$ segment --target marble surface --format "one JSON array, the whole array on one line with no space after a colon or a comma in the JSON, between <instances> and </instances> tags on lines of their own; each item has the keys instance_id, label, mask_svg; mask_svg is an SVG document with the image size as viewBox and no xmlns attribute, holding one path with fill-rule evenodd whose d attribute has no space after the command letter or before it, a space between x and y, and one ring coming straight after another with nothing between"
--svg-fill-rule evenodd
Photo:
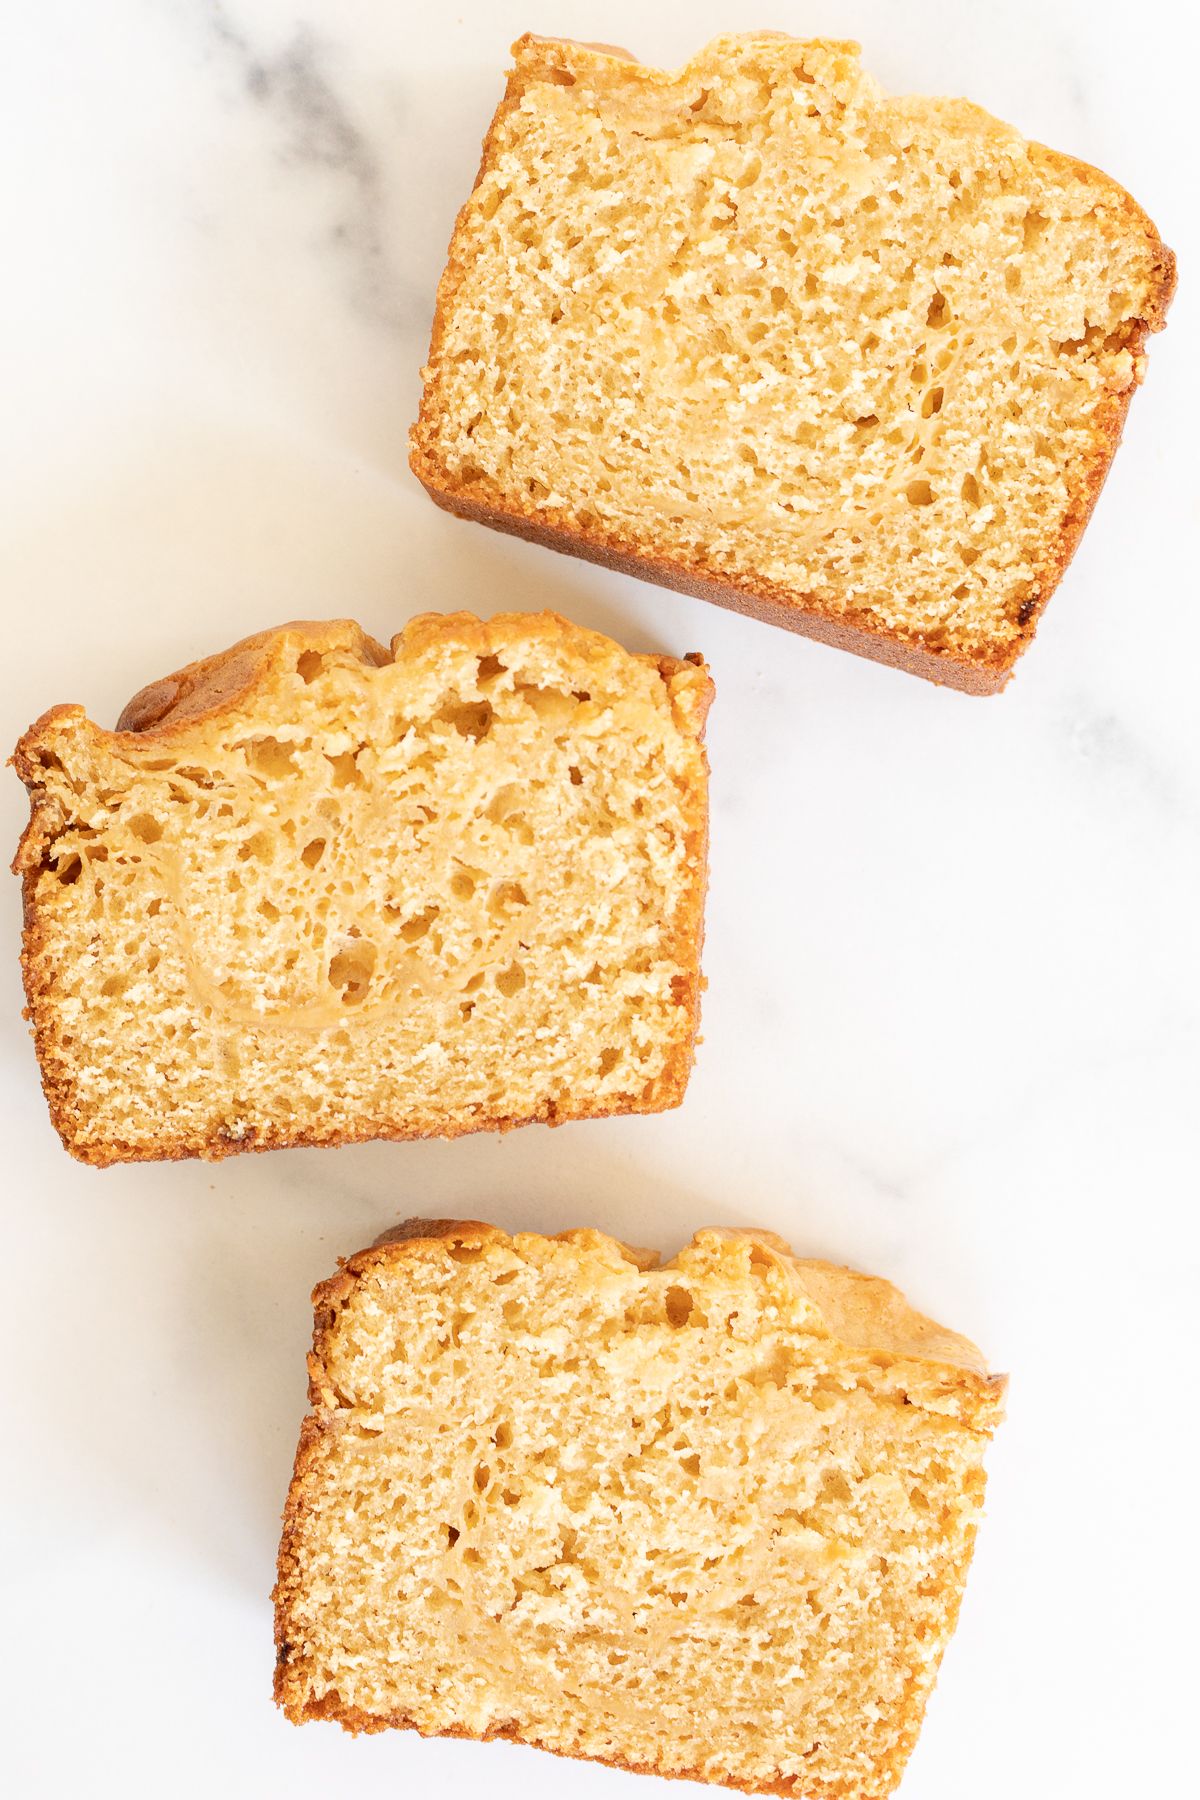
<instances>
[{"instance_id":1,"label":"marble surface","mask_svg":"<svg viewBox=\"0 0 1200 1800\"><path fill-rule=\"evenodd\" d=\"M94 1173L70 1163L49 1129L19 1008L16 883L5 890L0 1045L5 1231L4 1764L13 1796L106 1795L649 1795L634 1778L517 1749L291 1729L270 1706L272 1560L303 1394L310 1284L398 1215L463 1211L535 1228L593 1221L669 1251L702 1222L762 1222L809 1251L887 1274L1014 1375L971 1590L903 1793L911 1800L1178 1792L1193 1767L1195 1386L1200 765L1196 729L1196 233L1192 9L1101 0L776 6L773 24L861 37L872 69L893 89L961 93L1123 178L1179 250L1184 284L1091 530L1011 690L987 702L953 695L690 601L446 519L405 468L434 286L515 34L526 27L628 43L649 60L679 62L717 30L761 25L760 0L689 0L689 5L283 0L42 0L6 10L3 98L2 722L7 744L47 704L78 699L105 723L142 682L281 617L350 613L384 638L417 609L555 606L638 647L705 651L720 688L711 726L714 815L705 1041L686 1107L675 1115L481 1139ZM0 796L9 843L24 809L11 773Z\"/></svg>"}]
</instances>

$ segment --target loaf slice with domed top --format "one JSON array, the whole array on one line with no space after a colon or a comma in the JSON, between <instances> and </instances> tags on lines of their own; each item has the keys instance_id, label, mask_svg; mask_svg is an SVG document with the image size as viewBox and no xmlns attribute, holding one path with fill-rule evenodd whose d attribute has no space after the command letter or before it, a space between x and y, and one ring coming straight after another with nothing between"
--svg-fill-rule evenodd
<instances>
[{"instance_id":1,"label":"loaf slice with domed top","mask_svg":"<svg viewBox=\"0 0 1200 1800\"><path fill-rule=\"evenodd\" d=\"M971 693L1003 687L1077 544L1114 453L1149 335L1162 326L1174 284L1174 260L1145 213L1105 174L1032 142L966 101L887 95L861 67L856 44L757 33L719 38L674 72L643 66L621 51L550 39L523 37L442 277L411 464L434 499L451 511L638 574Z\"/></svg>"},{"instance_id":2,"label":"loaf slice with domed top","mask_svg":"<svg viewBox=\"0 0 1200 1800\"><path fill-rule=\"evenodd\" d=\"M769 1232L705 1230L667 1264L592 1230L510 1236L487 1225L416 1220L349 1261L316 1291L310 1398L284 1518L276 1594L277 1698L292 1720L332 1719L354 1732L405 1726L426 1734L508 1738L568 1755L804 1800L881 1800L898 1781L955 1624L984 1495L983 1460L1005 1393L972 1344L915 1313L889 1283L795 1257Z\"/></svg>"},{"instance_id":3,"label":"loaf slice with domed top","mask_svg":"<svg viewBox=\"0 0 1200 1800\"><path fill-rule=\"evenodd\" d=\"M707 807L703 726L713 687L700 661L637 654L551 614L474 616L420 616L385 649L349 622L282 626L151 686L130 703L115 733L95 726L78 706L53 708L21 741L15 759L33 808L16 864L25 881L25 982L45 1091L64 1144L92 1164L387 1137L407 1138L663 1109L683 1100L698 1022Z\"/></svg>"}]
</instances>

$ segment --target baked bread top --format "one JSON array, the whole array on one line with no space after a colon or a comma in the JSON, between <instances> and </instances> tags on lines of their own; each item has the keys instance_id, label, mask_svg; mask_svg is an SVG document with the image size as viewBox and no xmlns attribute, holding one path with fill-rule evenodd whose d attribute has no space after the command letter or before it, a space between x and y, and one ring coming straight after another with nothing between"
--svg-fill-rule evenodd
<instances>
[{"instance_id":1,"label":"baked bread top","mask_svg":"<svg viewBox=\"0 0 1200 1800\"><path fill-rule=\"evenodd\" d=\"M441 285L412 464L431 494L452 509L649 576L977 693L1002 687L1075 548L1114 451L1131 392L1143 374L1145 337L1164 323L1175 263L1146 216L1117 184L1091 167L1039 146L966 101L888 96L861 67L857 45L760 33L718 38L676 72L647 68L617 50L525 36L485 146L477 184L457 223Z\"/></svg>"},{"instance_id":2,"label":"baked bread top","mask_svg":"<svg viewBox=\"0 0 1200 1800\"><path fill-rule=\"evenodd\" d=\"M407 1725L424 1733L504 1737L636 1769L821 1800L874 1800L898 1781L958 1610L983 1495L982 1456L1002 1410L1004 1387L971 1343L915 1312L888 1283L794 1256L770 1232L706 1230L667 1264L593 1230L511 1236L479 1223L413 1220L316 1289L310 1400L285 1515L277 1591L277 1698L293 1720L330 1718L355 1731Z\"/></svg>"},{"instance_id":3,"label":"baked bread top","mask_svg":"<svg viewBox=\"0 0 1200 1800\"><path fill-rule=\"evenodd\" d=\"M23 738L14 760L31 793L31 820L16 858L27 900L24 966L32 1023L53 1121L73 1154L96 1163L369 1138L435 1135L674 1106L684 1096L698 1019L707 811L703 725L713 686L698 663L636 654L552 614L418 617L385 649L350 622L290 625L259 635L142 690L109 733L74 706L53 708Z\"/></svg>"}]
</instances>

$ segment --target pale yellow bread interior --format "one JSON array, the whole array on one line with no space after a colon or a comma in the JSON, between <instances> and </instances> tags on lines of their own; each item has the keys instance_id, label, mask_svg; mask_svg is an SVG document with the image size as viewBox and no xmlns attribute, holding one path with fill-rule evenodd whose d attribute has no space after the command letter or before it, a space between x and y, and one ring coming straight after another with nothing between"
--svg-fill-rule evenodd
<instances>
[{"instance_id":1,"label":"pale yellow bread interior","mask_svg":"<svg viewBox=\"0 0 1200 1800\"><path fill-rule=\"evenodd\" d=\"M413 468L442 503L978 692L1001 686L1083 531L1144 364L1143 338L1162 324L1174 280L1174 259L1128 194L1093 168L1038 146L967 101L888 96L861 66L856 44L758 34L718 38L675 72L646 67L614 50L524 37L442 280L413 458Z\"/></svg>"},{"instance_id":2,"label":"pale yellow bread interior","mask_svg":"<svg viewBox=\"0 0 1200 1800\"><path fill-rule=\"evenodd\" d=\"M354 1731L406 1725L427 1734L504 1735L567 1754L759 1791L867 1800L890 1792L904 1766L957 1614L984 1492L983 1457L1005 1388L970 1343L914 1312L889 1284L821 1263L799 1261L770 1233L703 1231L667 1265L593 1231L509 1236L488 1226L414 1221L317 1290L311 1397L285 1517L277 1593L278 1697L292 1719L333 1718Z\"/></svg>"},{"instance_id":3,"label":"pale yellow bread interior","mask_svg":"<svg viewBox=\"0 0 1200 1800\"><path fill-rule=\"evenodd\" d=\"M155 685L136 698L115 733L94 725L79 707L55 708L22 741L15 760L31 792L32 818L17 860L26 885L25 973L34 1030L54 1122L73 1153L94 1162L391 1136L418 1136L675 1106L686 1088L698 1018L707 810L703 726L712 686L701 666L627 651L554 615L501 615L487 622L461 614L418 618L386 649L346 622L282 627Z\"/></svg>"}]
</instances>

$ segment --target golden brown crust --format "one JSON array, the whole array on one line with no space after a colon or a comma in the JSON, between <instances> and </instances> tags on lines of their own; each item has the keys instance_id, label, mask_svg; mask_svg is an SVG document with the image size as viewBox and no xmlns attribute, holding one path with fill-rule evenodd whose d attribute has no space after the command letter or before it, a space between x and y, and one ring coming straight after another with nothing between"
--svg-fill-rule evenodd
<instances>
[{"instance_id":1,"label":"golden brown crust","mask_svg":"<svg viewBox=\"0 0 1200 1800\"><path fill-rule=\"evenodd\" d=\"M228 1155L290 1147L328 1148L368 1141L404 1142L440 1138L670 1110L682 1103L694 1061L703 984L699 965L707 875L707 809L687 834L688 864L698 875L681 902L669 948L689 970L676 993L687 1028L652 1088L638 1096L603 1105L578 1104L568 1111L551 1100L525 1116L483 1112L466 1122L399 1129L392 1120L364 1120L354 1128L247 1129L235 1135L220 1127L204 1138L164 1139L150 1148L113 1136L100 1143L84 1133L72 1085L58 1070L61 1035L36 887L56 825L45 791L44 757L54 757L49 741L59 723L86 717L77 705L49 708L21 737L10 760L30 794L31 814L11 867L22 879L23 909L22 974L43 1089L54 1130L75 1159L96 1168L134 1161L220 1160ZM114 735L167 742L200 724L220 724L248 702L275 665L295 658L298 644L312 654L345 653L374 668L398 661L437 642L470 643L484 653L519 635L576 638L582 649L591 644L613 647L612 641L547 610L536 614L504 613L483 621L468 613L416 615L386 648L350 620L293 622L259 633L143 687L123 709ZM703 658L643 654L635 659L656 669L670 695L676 722L701 742L714 688Z\"/></svg>"},{"instance_id":2,"label":"golden brown crust","mask_svg":"<svg viewBox=\"0 0 1200 1800\"><path fill-rule=\"evenodd\" d=\"M258 1132L252 1128L235 1137L219 1129L203 1140L190 1138L150 1149L115 1138L101 1145L79 1141L73 1093L69 1085L48 1074L41 1046L58 1042L53 1028L39 1034L39 1019L22 953L29 1005L24 1015L33 1026L44 1094L54 1129L74 1159L96 1169L134 1162L219 1161L231 1155L295 1148L333 1149L366 1142L404 1143L434 1139L445 1140L486 1132L503 1134L531 1125L559 1126L570 1123L664 1112L681 1106L693 1058L681 1049L667 1063L652 1101L640 1099L608 1107L581 1107L566 1112L552 1103L523 1116L482 1114L469 1123L440 1125L426 1129L398 1129L389 1124L332 1130L323 1134L303 1127L279 1133ZM695 1044L699 1020L693 1017L690 1044Z\"/></svg>"},{"instance_id":3,"label":"golden brown crust","mask_svg":"<svg viewBox=\"0 0 1200 1800\"><path fill-rule=\"evenodd\" d=\"M990 664L948 651L936 651L881 629L871 613L834 615L800 599L786 599L742 579L701 574L672 559L650 555L605 533L548 524L498 495L482 501L448 485L439 485L421 451L413 450L412 466L433 502L458 517L724 607L747 616L971 695L1000 693L1012 674L1012 664Z\"/></svg>"},{"instance_id":4,"label":"golden brown crust","mask_svg":"<svg viewBox=\"0 0 1200 1800\"><path fill-rule=\"evenodd\" d=\"M351 620L326 622L295 621L252 635L223 651L193 663L142 688L126 705L117 722L116 732L147 733L167 725L213 717L244 699L254 689L281 648L282 634L308 641L315 652L344 646L360 656L363 662L378 667L392 660L387 650Z\"/></svg>"},{"instance_id":5,"label":"golden brown crust","mask_svg":"<svg viewBox=\"0 0 1200 1800\"><path fill-rule=\"evenodd\" d=\"M1097 191L1097 202L1122 214L1134 230L1144 233L1154 252L1154 279L1145 316L1133 322L1125 346L1133 358L1136 380L1122 391L1108 394L1095 415L1096 448L1092 459L1083 470L1058 536L1048 545L1037 573L1037 599L1027 605L1020 639L1012 652L1008 670L1032 640L1043 612L1075 554L1099 498L1121 440L1132 397L1141 379L1147 337L1163 329L1178 284L1175 253L1163 242L1152 221L1125 190L1109 176L1089 164L1032 141L1026 146L1031 159L1063 174L1082 180Z\"/></svg>"},{"instance_id":6,"label":"golden brown crust","mask_svg":"<svg viewBox=\"0 0 1200 1800\"><path fill-rule=\"evenodd\" d=\"M77 1133L74 1100L68 1085L56 1073L52 1055L60 1036L50 997L50 981L46 955L46 936L35 902L36 869L24 861L34 828L36 810L22 837L13 866L14 872L21 873L23 926L20 962L27 1003L22 1016L31 1026L41 1083L52 1125L66 1148L79 1160L88 1160L75 1145Z\"/></svg>"},{"instance_id":7,"label":"golden brown crust","mask_svg":"<svg viewBox=\"0 0 1200 1800\"><path fill-rule=\"evenodd\" d=\"M411 438L410 466L434 502L453 515L690 595L958 691L981 696L999 693L1006 685L1079 544L1118 447L1135 384L1108 396L1096 412L1094 455L1081 471L1060 531L1043 549L1030 592L1019 614L1019 635L998 654L969 654L947 645L931 645L899 627L885 628L867 607L829 608L817 594L792 592L764 579L751 579L655 554L609 530L548 522L523 498L475 483L469 489L455 480L430 451L434 412L428 378ZM1095 187L1098 203L1121 215L1153 245L1155 278L1144 317L1134 322L1127 343L1140 382L1145 339L1163 327L1176 284L1176 260L1149 218L1119 184L1092 166L1036 143L1023 141L1031 157ZM511 47L516 62L483 144L476 188L488 170L505 121L532 81L569 78L573 49L637 63L636 56L614 47L526 34ZM457 247L470 205L470 196L458 216L437 293L428 364L437 364L455 295L466 271ZM978 129L1008 133L1011 129L968 102L946 101L940 104ZM742 36L782 38L790 34L763 31ZM839 45L857 53L857 44Z\"/></svg>"},{"instance_id":8,"label":"golden brown crust","mask_svg":"<svg viewBox=\"0 0 1200 1800\"><path fill-rule=\"evenodd\" d=\"M511 1234L479 1219L427 1218L416 1215L381 1233L370 1246L339 1261L339 1271L312 1291L324 1347L338 1307L362 1279L376 1270L417 1257L440 1254L447 1245L480 1250L499 1245L520 1251L524 1244L577 1243L640 1268L673 1268L690 1253L743 1240L752 1246L753 1259L780 1270L796 1281L825 1324L828 1335L849 1350L881 1355L898 1362L941 1366L989 1400L1002 1400L1007 1380L989 1373L986 1359L975 1344L919 1312L892 1282L826 1260L798 1257L778 1234L755 1227L708 1227L698 1230L678 1256L662 1264L656 1252L637 1249L596 1228L567 1228L548 1237L536 1232Z\"/></svg>"},{"instance_id":9,"label":"golden brown crust","mask_svg":"<svg viewBox=\"0 0 1200 1800\"><path fill-rule=\"evenodd\" d=\"M625 1773L715 1785L741 1793L776 1797L780 1800L801 1800L791 1776L772 1783L749 1784L724 1775L718 1785L700 1770L666 1771L652 1765L611 1757L576 1753L526 1737L514 1726L491 1726L475 1733L457 1725L430 1734L408 1715L396 1713L378 1717L343 1703L335 1690L318 1701L308 1703L302 1716L297 1716L280 1700L293 1724L321 1721L336 1723L352 1736L369 1735L390 1730L412 1730L423 1736L477 1742L500 1741L537 1749L565 1760L594 1763ZM860 1800L860 1790L851 1784L822 1782L807 1787L802 1800ZM916 1740L918 1726L895 1759L896 1781Z\"/></svg>"},{"instance_id":10,"label":"golden brown crust","mask_svg":"<svg viewBox=\"0 0 1200 1800\"><path fill-rule=\"evenodd\" d=\"M373 668L400 661L438 642L466 644L482 652L511 640L514 636L576 639L582 651L592 644L610 646L612 641L548 609L535 613L500 613L485 621L468 612L416 614L385 648L352 620L293 621L250 636L226 650L196 662L139 690L122 711L115 732L165 738L177 729L230 716L269 674L273 665L290 660L299 642L313 654L345 651ZM643 653L636 660L655 666L666 684L684 669L707 670L702 657L677 658ZM13 759L20 773L22 752L33 745L47 721L76 709L58 706L42 717L21 740ZM705 715L712 698L711 682L702 711Z\"/></svg>"},{"instance_id":11,"label":"golden brown crust","mask_svg":"<svg viewBox=\"0 0 1200 1800\"><path fill-rule=\"evenodd\" d=\"M300 1550L307 1513L309 1479L317 1467L339 1397L326 1373L340 1310L372 1272L406 1259L439 1256L449 1249L482 1250L494 1244L520 1250L522 1241L547 1242L538 1234L510 1234L482 1221L415 1217L380 1235L372 1246L341 1261L337 1273L313 1289L314 1343L308 1359L310 1414L304 1418L285 1507L273 1599L275 1611L274 1699L294 1724L326 1719L354 1735L397 1729L444 1737L528 1744L574 1760L599 1761L631 1773L664 1775L659 1768L615 1758L578 1756L523 1735L515 1725L490 1727L478 1733L458 1726L431 1734L408 1714L373 1715L343 1702L336 1690L312 1700L294 1644L294 1611L302 1581ZM699 1231L681 1256L714 1238L747 1238L771 1262L794 1272L817 1302L833 1337L849 1326L846 1348L922 1362L926 1356L965 1391L964 1420L989 1433L1001 1418L1007 1378L989 1373L977 1347L916 1312L890 1283L824 1262L797 1258L776 1234L749 1227ZM955 1627L974 1543L974 1531L940 1577L949 1639ZM889 1792L898 1781L921 1729L923 1706L906 1706L906 1722L876 1791ZM570 1230L555 1234L551 1242L581 1238L643 1269L659 1265L655 1253L636 1251L601 1232ZM794 1779L748 1784L726 1776L720 1783L739 1792L798 1797ZM859 1789L848 1780L807 1787L804 1800L858 1800ZM682 1771L666 1778L712 1782L702 1770Z\"/></svg>"}]
</instances>

